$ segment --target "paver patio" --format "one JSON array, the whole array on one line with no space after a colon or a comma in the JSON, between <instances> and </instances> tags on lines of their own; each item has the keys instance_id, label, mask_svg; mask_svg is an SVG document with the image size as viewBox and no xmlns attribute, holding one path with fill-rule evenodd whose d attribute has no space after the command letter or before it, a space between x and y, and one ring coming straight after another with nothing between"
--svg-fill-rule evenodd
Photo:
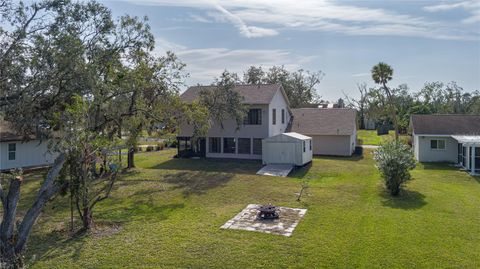
<instances>
[{"instance_id":1,"label":"paver patio","mask_svg":"<svg viewBox=\"0 0 480 269\"><path fill-rule=\"evenodd\" d=\"M252 231L276 234L286 236L291 236L295 228L306 213L307 209L303 209L283 207L278 207L280 218L269 220L263 220L257 219L258 208L262 205L254 204L250 204L233 218L220 227L223 229L234 229Z\"/></svg>"}]
</instances>

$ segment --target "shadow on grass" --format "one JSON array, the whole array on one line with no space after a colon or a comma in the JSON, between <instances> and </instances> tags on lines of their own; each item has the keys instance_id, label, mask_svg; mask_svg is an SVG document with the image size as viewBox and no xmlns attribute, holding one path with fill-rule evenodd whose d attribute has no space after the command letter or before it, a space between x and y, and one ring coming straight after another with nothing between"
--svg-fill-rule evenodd
<instances>
[{"instance_id":1,"label":"shadow on grass","mask_svg":"<svg viewBox=\"0 0 480 269\"><path fill-rule=\"evenodd\" d=\"M176 159L172 159L168 160L149 168L154 169L181 170L196 171L219 172L245 174L254 174L262 167L261 161L257 160L245 160L231 159L233 160L225 159L185 159L180 158Z\"/></svg>"},{"instance_id":2,"label":"shadow on grass","mask_svg":"<svg viewBox=\"0 0 480 269\"><path fill-rule=\"evenodd\" d=\"M364 154L360 155L354 154L356 155L348 156L339 156L321 155L313 155L314 159L332 160L347 161L360 161L364 159Z\"/></svg>"},{"instance_id":3,"label":"shadow on grass","mask_svg":"<svg viewBox=\"0 0 480 269\"><path fill-rule=\"evenodd\" d=\"M410 190L402 189L399 195L395 197L390 195L387 190L381 187L380 194L383 199L382 203L384 207L385 206L398 209L412 210L419 209L426 205L425 197L422 193L415 191Z\"/></svg>"},{"instance_id":4,"label":"shadow on grass","mask_svg":"<svg viewBox=\"0 0 480 269\"><path fill-rule=\"evenodd\" d=\"M452 171L461 169L459 167L455 167L452 163L420 163L420 166L424 168L422 169L429 170L452 170Z\"/></svg>"},{"instance_id":5,"label":"shadow on grass","mask_svg":"<svg viewBox=\"0 0 480 269\"><path fill-rule=\"evenodd\" d=\"M309 163L301 167L295 167L294 169L291 173L289 177L294 178L300 179L304 178L307 173L308 173L312 166L312 162Z\"/></svg>"},{"instance_id":6,"label":"shadow on grass","mask_svg":"<svg viewBox=\"0 0 480 269\"><path fill-rule=\"evenodd\" d=\"M211 173L203 171L185 171L177 173L165 175L165 182L169 183L174 185L174 188L181 188L184 190L182 192L185 197L194 194L199 195L204 194L210 189L225 185L227 182L233 178L234 174L228 173Z\"/></svg>"}]
</instances>

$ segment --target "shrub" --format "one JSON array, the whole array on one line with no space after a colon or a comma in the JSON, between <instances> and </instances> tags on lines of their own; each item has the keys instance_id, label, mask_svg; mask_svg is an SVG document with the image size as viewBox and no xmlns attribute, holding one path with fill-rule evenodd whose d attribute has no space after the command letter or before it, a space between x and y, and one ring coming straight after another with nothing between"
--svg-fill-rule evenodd
<instances>
[{"instance_id":1,"label":"shrub","mask_svg":"<svg viewBox=\"0 0 480 269\"><path fill-rule=\"evenodd\" d=\"M158 150L163 150L165 146L165 143L163 142L159 142L157 148L158 146Z\"/></svg>"},{"instance_id":2,"label":"shrub","mask_svg":"<svg viewBox=\"0 0 480 269\"><path fill-rule=\"evenodd\" d=\"M146 151L149 152L153 151L154 150L154 146L153 145L149 145L146 147Z\"/></svg>"},{"instance_id":3,"label":"shrub","mask_svg":"<svg viewBox=\"0 0 480 269\"><path fill-rule=\"evenodd\" d=\"M376 166L379 170L385 182L386 187L392 196L396 196L398 195L403 184L411 178L410 172L409 171L415 167L415 160L410 148L402 142L391 141L384 144L377 149L374 154L374 159L376 162Z\"/></svg>"}]
</instances>

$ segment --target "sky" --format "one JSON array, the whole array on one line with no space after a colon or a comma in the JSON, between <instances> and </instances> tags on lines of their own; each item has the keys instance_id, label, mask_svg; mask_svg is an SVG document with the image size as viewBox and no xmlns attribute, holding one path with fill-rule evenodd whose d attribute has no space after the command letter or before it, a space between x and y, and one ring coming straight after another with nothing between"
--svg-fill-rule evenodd
<instances>
[{"instance_id":1,"label":"sky","mask_svg":"<svg viewBox=\"0 0 480 269\"><path fill-rule=\"evenodd\" d=\"M388 1L372 0L352 1L324 0L119 0L100 0L113 11L115 17L127 14L140 17L147 16L156 40L155 52L159 55L171 50L187 65L186 70L189 74L185 85L210 84L224 69L241 74L251 65L260 66L266 69L274 65L283 65L291 71L302 69L314 72L321 71L325 74L317 89L319 95L326 100L334 101L346 94L354 97L358 96L357 84L365 82L369 86L374 86L370 73L371 67L380 62L387 62L394 70L394 78L389 85L407 84L411 91L419 91L425 82L438 81L446 82L455 81L467 91L480 90L480 0L437 1L431 0L392 0Z\"/></svg>"}]
</instances>

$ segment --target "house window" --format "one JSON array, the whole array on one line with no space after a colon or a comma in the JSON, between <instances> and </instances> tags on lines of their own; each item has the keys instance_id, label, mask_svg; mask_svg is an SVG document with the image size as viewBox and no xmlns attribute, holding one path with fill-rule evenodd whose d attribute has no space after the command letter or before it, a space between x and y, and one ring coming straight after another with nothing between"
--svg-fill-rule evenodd
<instances>
[{"instance_id":1,"label":"house window","mask_svg":"<svg viewBox=\"0 0 480 269\"><path fill-rule=\"evenodd\" d=\"M310 152L312 149L312 142L313 141L309 140L309 146Z\"/></svg>"},{"instance_id":2,"label":"house window","mask_svg":"<svg viewBox=\"0 0 480 269\"><path fill-rule=\"evenodd\" d=\"M12 143L8 144L8 160L16 160L16 145L15 143Z\"/></svg>"},{"instance_id":3,"label":"house window","mask_svg":"<svg viewBox=\"0 0 480 269\"><path fill-rule=\"evenodd\" d=\"M285 122L285 111L283 108L281 111L281 119L283 125Z\"/></svg>"},{"instance_id":4,"label":"house window","mask_svg":"<svg viewBox=\"0 0 480 269\"><path fill-rule=\"evenodd\" d=\"M262 124L261 117L261 109L250 109L245 119L244 120L244 124L247 125L260 125Z\"/></svg>"},{"instance_id":5,"label":"house window","mask_svg":"<svg viewBox=\"0 0 480 269\"><path fill-rule=\"evenodd\" d=\"M223 141L224 142L223 149L223 153L235 153L236 149L236 143L235 138L224 138Z\"/></svg>"},{"instance_id":6,"label":"house window","mask_svg":"<svg viewBox=\"0 0 480 269\"><path fill-rule=\"evenodd\" d=\"M209 140L209 153L221 153L221 138L219 137L210 137Z\"/></svg>"},{"instance_id":7,"label":"house window","mask_svg":"<svg viewBox=\"0 0 480 269\"><path fill-rule=\"evenodd\" d=\"M262 139L260 138L253 138L253 154L256 155L262 155Z\"/></svg>"},{"instance_id":8,"label":"house window","mask_svg":"<svg viewBox=\"0 0 480 269\"><path fill-rule=\"evenodd\" d=\"M301 141L303 142L303 152L306 152L306 142L305 141Z\"/></svg>"},{"instance_id":9,"label":"house window","mask_svg":"<svg viewBox=\"0 0 480 269\"><path fill-rule=\"evenodd\" d=\"M430 148L436 150L445 150L445 140L431 140L430 143Z\"/></svg>"},{"instance_id":10,"label":"house window","mask_svg":"<svg viewBox=\"0 0 480 269\"><path fill-rule=\"evenodd\" d=\"M238 153L241 154L251 154L251 139L249 138L239 138L238 141Z\"/></svg>"},{"instance_id":11,"label":"house window","mask_svg":"<svg viewBox=\"0 0 480 269\"><path fill-rule=\"evenodd\" d=\"M276 109L272 109L272 124L275 125L276 123Z\"/></svg>"}]
</instances>

